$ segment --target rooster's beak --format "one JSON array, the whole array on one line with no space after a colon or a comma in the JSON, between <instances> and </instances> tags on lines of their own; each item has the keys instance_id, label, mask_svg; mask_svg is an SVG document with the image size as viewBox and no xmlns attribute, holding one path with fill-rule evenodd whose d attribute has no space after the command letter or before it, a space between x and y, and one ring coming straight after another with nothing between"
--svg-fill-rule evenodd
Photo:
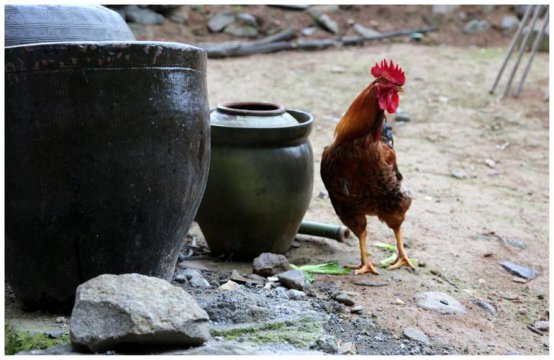
<instances>
[{"instance_id":1,"label":"rooster's beak","mask_svg":"<svg viewBox=\"0 0 554 360\"><path fill-rule=\"evenodd\" d=\"M397 92L403 92L404 91L403 88L404 87L398 86L396 88Z\"/></svg>"}]
</instances>

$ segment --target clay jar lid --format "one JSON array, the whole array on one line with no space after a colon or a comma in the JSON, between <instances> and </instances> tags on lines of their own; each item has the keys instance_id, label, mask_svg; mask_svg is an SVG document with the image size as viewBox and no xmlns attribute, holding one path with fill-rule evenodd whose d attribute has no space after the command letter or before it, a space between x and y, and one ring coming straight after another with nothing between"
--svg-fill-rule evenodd
<instances>
[{"instance_id":1,"label":"clay jar lid","mask_svg":"<svg viewBox=\"0 0 554 360\"><path fill-rule=\"evenodd\" d=\"M236 128L254 128L258 129L269 128L276 128L293 126L297 126L299 123L292 115L287 112L284 106L277 104L266 102L229 102L219 104L215 110L211 113L211 124L216 126Z\"/></svg>"}]
</instances>

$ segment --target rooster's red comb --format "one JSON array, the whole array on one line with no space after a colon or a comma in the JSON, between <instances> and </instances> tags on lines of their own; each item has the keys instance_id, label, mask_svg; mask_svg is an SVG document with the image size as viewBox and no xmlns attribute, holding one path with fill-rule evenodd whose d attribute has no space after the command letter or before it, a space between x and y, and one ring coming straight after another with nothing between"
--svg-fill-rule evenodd
<instances>
[{"instance_id":1,"label":"rooster's red comb","mask_svg":"<svg viewBox=\"0 0 554 360\"><path fill-rule=\"evenodd\" d=\"M404 73L401 68L397 64L396 67L391 59L389 64L387 64L387 60L385 59L381 61L381 64L376 63L371 69L371 73L375 78L383 77L395 84L401 86L405 83L405 77Z\"/></svg>"}]
</instances>

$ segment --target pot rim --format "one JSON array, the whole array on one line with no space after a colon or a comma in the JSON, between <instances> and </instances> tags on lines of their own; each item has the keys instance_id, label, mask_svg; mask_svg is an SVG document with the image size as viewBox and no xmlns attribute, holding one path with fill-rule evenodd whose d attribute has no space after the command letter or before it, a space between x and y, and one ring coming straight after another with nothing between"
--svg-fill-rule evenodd
<instances>
[{"instance_id":1,"label":"pot rim","mask_svg":"<svg viewBox=\"0 0 554 360\"><path fill-rule=\"evenodd\" d=\"M187 44L174 42L154 41L142 41L124 40L122 41L71 41L25 44L5 47L5 73L12 73L49 70L101 69L136 68L161 68L165 67L184 68L206 72L206 53L204 49Z\"/></svg>"},{"instance_id":2,"label":"pot rim","mask_svg":"<svg viewBox=\"0 0 554 360\"><path fill-rule=\"evenodd\" d=\"M298 121L298 124L289 126L269 128L265 127L234 127L211 124L211 132L212 144L222 144L243 146L248 144L266 146L291 144L292 145L300 143L307 139L312 130L314 118L311 113L299 110L289 109L284 110ZM218 110L212 109L210 113Z\"/></svg>"},{"instance_id":3,"label":"pot rim","mask_svg":"<svg viewBox=\"0 0 554 360\"><path fill-rule=\"evenodd\" d=\"M235 101L233 102L227 102L221 103L217 105L216 110L225 113L235 115L258 116L275 116L283 114L287 111L284 106L276 103L261 101Z\"/></svg>"}]
</instances>

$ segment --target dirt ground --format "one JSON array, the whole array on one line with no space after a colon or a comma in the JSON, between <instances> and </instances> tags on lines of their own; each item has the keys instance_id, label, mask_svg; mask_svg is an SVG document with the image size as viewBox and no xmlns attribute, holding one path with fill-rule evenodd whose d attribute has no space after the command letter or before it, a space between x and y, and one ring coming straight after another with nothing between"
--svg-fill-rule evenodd
<instances>
[{"instance_id":1,"label":"dirt ground","mask_svg":"<svg viewBox=\"0 0 554 360\"><path fill-rule=\"evenodd\" d=\"M400 108L410 114L411 122L394 124L395 140L399 168L415 198L403 227L410 257L425 265L414 272L403 269L392 271L382 270L381 275L343 276L318 276L316 281L340 282L342 289L357 293L355 301L377 316L377 323L399 335L406 326L417 326L429 336L473 354L548 354L548 335L539 335L526 328L539 319L548 320L549 299L548 230L548 150L549 110L544 95L548 85L548 54L538 54L521 97L500 99L488 93L504 55L504 48L472 49L395 44L314 52L290 52L208 62L208 90L211 107L222 101L245 100L271 101L311 112L316 118L310 140L314 150L316 172L312 202L304 219L330 223L340 223L329 201L318 196L325 189L318 173L322 149L332 141L334 126L351 101L368 82L370 65L384 57L396 60L406 72L405 92L401 94ZM300 247L291 249L286 255L296 265L321 263L336 259L343 265L359 261L358 241L353 237L345 243L299 235ZM448 293L463 303L469 311L464 315L439 315L416 306L413 296L416 291L439 291ZM394 243L394 234L374 217L368 220L369 245L375 260L380 261L388 254L370 245L375 241ZM518 283L497 263L504 260L534 267L541 275L526 283ZM372 288L353 285L352 280L361 279L387 281L389 286ZM498 310L495 318L471 302L477 299L491 303ZM467 178L458 179L450 175L456 170L463 171ZM484 162L488 159L495 161L493 169ZM202 237L199 228L194 227L192 232ZM520 313L520 306L528 308L525 314ZM244 263L244 268L247 273L251 264ZM504 90L505 78L498 89Z\"/></svg>"}]
</instances>

